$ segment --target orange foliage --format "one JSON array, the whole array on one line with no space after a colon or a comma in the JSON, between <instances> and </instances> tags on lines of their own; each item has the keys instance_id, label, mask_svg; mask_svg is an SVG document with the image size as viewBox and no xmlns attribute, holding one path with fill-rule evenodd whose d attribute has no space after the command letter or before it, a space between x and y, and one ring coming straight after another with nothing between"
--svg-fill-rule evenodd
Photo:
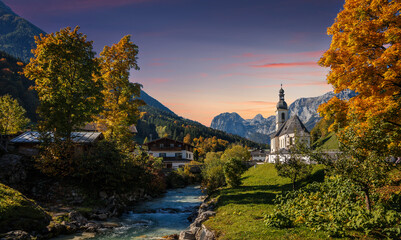
<instances>
[{"instance_id":1,"label":"orange foliage","mask_svg":"<svg viewBox=\"0 0 401 240\"><path fill-rule=\"evenodd\" d=\"M333 36L330 48L324 54L318 63L322 66L331 68L327 78L328 83L332 84L336 93L349 89L356 91L358 95L347 102L337 99L333 99L319 108L320 113L327 119L336 119L331 128L335 131L336 125L342 127L352 124L352 128L361 138L369 132L381 130L384 138L390 139L386 144L389 151L401 153L400 147L401 137L401 31L400 1L376 0L346 0L344 8L338 15L334 23L328 30L328 34Z\"/></svg>"}]
</instances>

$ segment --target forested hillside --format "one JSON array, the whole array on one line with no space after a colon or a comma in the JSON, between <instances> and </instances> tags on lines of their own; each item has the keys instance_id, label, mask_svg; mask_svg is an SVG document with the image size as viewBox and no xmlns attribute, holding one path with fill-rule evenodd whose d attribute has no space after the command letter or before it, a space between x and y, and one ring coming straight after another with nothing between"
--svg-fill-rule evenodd
<instances>
[{"instance_id":1,"label":"forested hillside","mask_svg":"<svg viewBox=\"0 0 401 240\"><path fill-rule=\"evenodd\" d=\"M32 56L31 49L35 46L34 37L40 34L45 32L28 21L22 18L13 12L10 8L0 1L0 50L4 51L20 59L27 63Z\"/></svg>"},{"instance_id":2,"label":"forested hillside","mask_svg":"<svg viewBox=\"0 0 401 240\"><path fill-rule=\"evenodd\" d=\"M0 51L0 96L7 94L10 94L13 98L17 99L22 106L26 109L27 115L32 121L36 121L37 119L35 112L38 104L38 99L36 94L34 90L29 90L29 88L34 82L24 77L24 76L18 73L22 71L22 64L18 64L18 60L4 52Z\"/></svg>"},{"instance_id":3,"label":"forested hillside","mask_svg":"<svg viewBox=\"0 0 401 240\"><path fill-rule=\"evenodd\" d=\"M145 139L150 140L150 135L152 135L153 140L160 137L167 136L176 140L183 141L184 138L188 133L192 139L201 137L205 138L216 137L227 141L230 143L237 143L249 146L250 147L266 147L265 145L259 144L248 140L239 136L228 134L222 131L213 129L205 126L197 122L177 116L176 114L167 112L150 106L141 106L141 111L145 113L141 119L139 120L137 125L138 133L136 136L137 142L142 143Z\"/></svg>"}]
</instances>

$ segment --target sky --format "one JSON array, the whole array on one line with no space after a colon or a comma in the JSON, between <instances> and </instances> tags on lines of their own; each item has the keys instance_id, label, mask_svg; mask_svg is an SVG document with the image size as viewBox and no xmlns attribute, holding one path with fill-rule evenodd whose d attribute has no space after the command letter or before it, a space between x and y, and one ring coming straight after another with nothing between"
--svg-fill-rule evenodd
<instances>
[{"instance_id":1,"label":"sky","mask_svg":"<svg viewBox=\"0 0 401 240\"><path fill-rule=\"evenodd\" d=\"M321 56L329 47L331 39L326 33L328 27L332 25L337 14L341 11L344 0L2 0L15 12L48 33L54 32L68 26L72 27L79 26L88 39L94 41L94 50L99 54L104 46L116 43L125 35L132 35L132 41L139 47L138 62L140 71L131 71L130 81L142 83L143 90L179 115L209 126L214 116L224 112L236 112L247 120L258 114L268 117L274 113L280 87L282 83L288 105L298 98L319 96L333 89L326 82L325 77L329 70L318 66L317 62Z\"/></svg>"}]
</instances>

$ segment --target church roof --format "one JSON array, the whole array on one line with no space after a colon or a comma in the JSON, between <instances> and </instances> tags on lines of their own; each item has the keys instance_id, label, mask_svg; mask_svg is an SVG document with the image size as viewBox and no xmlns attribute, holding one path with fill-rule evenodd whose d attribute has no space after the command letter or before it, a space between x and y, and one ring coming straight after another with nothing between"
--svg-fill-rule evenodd
<instances>
[{"instance_id":1,"label":"church roof","mask_svg":"<svg viewBox=\"0 0 401 240\"><path fill-rule=\"evenodd\" d=\"M287 134L291 134L297 132L305 132L309 134L309 132L305 126L302 122L297 115L293 115L290 119L285 122L273 136L274 137L278 137Z\"/></svg>"}]
</instances>

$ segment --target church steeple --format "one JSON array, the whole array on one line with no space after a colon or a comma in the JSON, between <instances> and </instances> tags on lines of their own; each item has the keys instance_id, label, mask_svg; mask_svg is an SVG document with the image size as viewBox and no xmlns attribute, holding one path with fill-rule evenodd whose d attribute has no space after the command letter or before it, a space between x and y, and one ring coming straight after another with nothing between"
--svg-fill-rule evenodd
<instances>
[{"instance_id":1,"label":"church steeple","mask_svg":"<svg viewBox=\"0 0 401 240\"><path fill-rule=\"evenodd\" d=\"M279 91L279 102L277 103L276 118L276 131L278 131L282 124L286 122L288 118L288 108L287 104L284 99L284 91L281 83L281 88Z\"/></svg>"}]
</instances>

